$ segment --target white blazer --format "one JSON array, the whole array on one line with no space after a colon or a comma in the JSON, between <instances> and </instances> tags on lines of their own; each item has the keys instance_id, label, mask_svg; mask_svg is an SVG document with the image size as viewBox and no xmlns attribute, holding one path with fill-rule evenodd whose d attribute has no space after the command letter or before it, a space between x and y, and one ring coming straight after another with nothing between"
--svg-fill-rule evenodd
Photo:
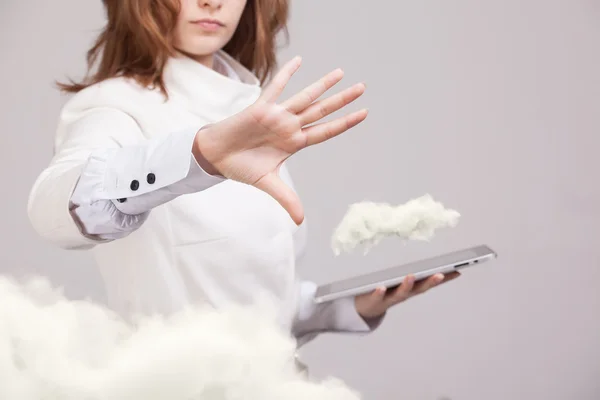
<instances>
[{"instance_id":1,"label":"white blazer","mask_svg":"<svg viewBox=\"0 0 600 400\"><path fill-rule=\"evenodd\" d=\"M219 53L217 60L226 73L220 73L185 57L172 58L165 68L164 77L169 94L167 101L158 90L145 89L124 78L115 78L92 86L75 95L62 109L55 144L55 156L34 184L29 200L29 217L36 231L45 239L65 249L86 249L91 251L104 280L110 307L127 317L139 314L172 313L192 304L207 303L217 307L232 303L247 304L266 294L277 302L280 323L304 343L320 332L368 332L378 325L380 321L365 321L357 314L352 298L317 306L313 302L315 283L297 280L295 265L305 247L306 225L296 226L283 208L272 198L254 187L206 174L196 163L191 153L192 142L199 127L225 119L252 104L260 95L260 86L255 76L225 53ZM284 166L281 174L293 188L293 182Z\"/></svg>"}]
</instances>

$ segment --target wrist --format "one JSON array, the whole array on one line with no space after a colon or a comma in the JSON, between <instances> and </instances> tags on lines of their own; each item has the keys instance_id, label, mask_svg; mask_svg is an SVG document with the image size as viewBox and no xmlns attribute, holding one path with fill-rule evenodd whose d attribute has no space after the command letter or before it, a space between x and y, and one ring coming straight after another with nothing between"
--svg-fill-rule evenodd
<instances>
[{"instance_id":1,"label":"wrist","mask_svg":"<svg viewBox=\"0 0 600 400\"><path fill-rule=\"evenodd\" d=\"M216 167L207 159L203 144L205 143L206 132L210 125L206 125L199 130L196 134L192 148L192 153L198 165L207 173L211 175L220 175L220 173Z\"/></svg>"}]
</instances>

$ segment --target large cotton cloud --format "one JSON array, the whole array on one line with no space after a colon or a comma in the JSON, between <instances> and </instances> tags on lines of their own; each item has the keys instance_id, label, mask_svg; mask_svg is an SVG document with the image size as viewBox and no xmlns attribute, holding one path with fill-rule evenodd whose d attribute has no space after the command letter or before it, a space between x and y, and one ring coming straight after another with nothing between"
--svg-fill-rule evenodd
<instances>
[{"instance_id":1,"label":"large cotton cloud","mask_svg":"<svg viewBox=\"0 0 600 400\"><path fill-rule=\"evenodd\" d=\"M332 379L321 382L310 382L295 370L293 360L296 342L275 325L267 307L230 308L218 311L205 308L184 311L168 319L156 317L140 321L133 326L106 309L89 302L69 301L43 278L21 283L0 277L0 399L23 400L174 400L220 399L293 400L358 400L358 395L338 380Z\"/></svg>"}]
</instances>

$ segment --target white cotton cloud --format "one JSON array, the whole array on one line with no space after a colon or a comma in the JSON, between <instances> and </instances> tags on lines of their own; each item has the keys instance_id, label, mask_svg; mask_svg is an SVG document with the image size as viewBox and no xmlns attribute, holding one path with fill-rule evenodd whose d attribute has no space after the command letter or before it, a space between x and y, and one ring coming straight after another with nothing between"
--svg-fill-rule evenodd
<instances>
[{"instance_id":1,"label":"white cotton cloud","mask_svg":"<svg viewBox=\"0 0 600 400\"><path fill-rule=\"evenodd\" d=\"M457 211L445 208L443 204L434 200L431 195L427 194L400 205L394 206L387 203L361 202L350 205L344 217L334 231L331 242L333 252L338 255L342 252L349 252L359 245L363 245L365 254L382 240L387 237L398 237L404 240L430 240L437 229L447 227L454 227L458 222L460 215Z\"/></svg>"},{"instance_id":2,"label":"white cotton cloud","mask_svg":"<svg viewBox=\"0 0 600 400\"><path fill-rule=\"evenodd\" d=\"M313 383L295 371L293 357L297 343L275 324L268 307L235 307L218 311L210 308L190 309L167 319L157 317L138 322L135 327L104 308L89 302L70 301L41 278L22 284L0 277L0 399L29 400L241 400L359 400L359 395L335 378Z\"/></svg>"}]
</instances>

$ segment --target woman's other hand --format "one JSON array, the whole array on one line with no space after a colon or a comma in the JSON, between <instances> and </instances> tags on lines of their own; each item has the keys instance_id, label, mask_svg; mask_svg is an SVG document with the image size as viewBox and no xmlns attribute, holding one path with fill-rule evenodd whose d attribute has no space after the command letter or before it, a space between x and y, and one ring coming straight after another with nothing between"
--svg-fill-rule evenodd
<instances>
[{"instance_id":1,"label":"woman's other hand","mask_svg":"<svg viewBox=\"0 0 600 400\"><path fill-rule=\"evenodd\" d=\"M349 104L361 96L365 90L365 84L357 84L330 97L317 100L327 91L339 82L343 76L343 71L338 68L282 103L276 102L292 76L298 69L302 60L297 56L282 68L255 103L238 114L200 130L197 135L194 145L194 154L200 165L209 173L222 175L227 178L255 186L275 198L287 211L298 225L303 221L304 214L302 205L296 193L279 178L279 169L283 162L293 154L306 147L321 143L342 133L362 122L368 114L365 109L325 122L319 121Z\"/></svg>"},{"instance_id":2,"label":"woman's other hand","mask_svg":"<svg viewBox=\"0 0 600 400\"><path fill-rule=\"evenodd\" d=\"M437 274L415 283L415 276L407 276L402 283L402 284L392 291L389 291L384 288L379 288L372 292L354 297L356 309L360 316L365 319L376 318L382 316L391 307L417 295L422 294L431 289L441 284L457 278L461 273L454 272L446 275Z\"/></svg>"}]
</instances>

